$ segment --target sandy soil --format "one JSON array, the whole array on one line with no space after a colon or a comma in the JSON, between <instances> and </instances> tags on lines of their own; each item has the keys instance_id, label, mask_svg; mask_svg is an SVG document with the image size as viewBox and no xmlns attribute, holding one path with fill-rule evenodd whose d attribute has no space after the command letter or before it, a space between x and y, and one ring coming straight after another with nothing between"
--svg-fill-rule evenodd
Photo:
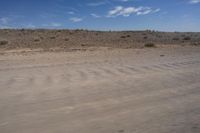
<instances>
[{"instance_id":1,"label":"sandy soil","mask_svg":"<svg viewBox=\"0 0 200 133\"><path fill-rule=\"evenodd\" d=\"M160 45L200 45L200 33L190 32L167 32L145 31L109 31L111 32L80 30L46 30L42 29L34 30L20 29L16 30L10 29L0 30L0 50L12 50L28 48L29 49L42 49L46 51L50 51L56 49L62 51L72 51L81 49L85 50L91 47L99 47L122 48L143 48L146 44L153 43L155 46Z\"/></svg>"},{"instance_id":2,"label":"sandy soil","mask_svg":"<svg viewBox=\"0 0 200 133\"><path fill-rule=\"evenodd\" d=\"M3 133L200 133L200 47L193 47L189 46L185 47L177 46L175 47L164 47L145 49L116 49L100 48L86 51L68 52L25 52L15 51L15 50L7 52L0 56L0 132Z\"/></svg>"}]
</instances>

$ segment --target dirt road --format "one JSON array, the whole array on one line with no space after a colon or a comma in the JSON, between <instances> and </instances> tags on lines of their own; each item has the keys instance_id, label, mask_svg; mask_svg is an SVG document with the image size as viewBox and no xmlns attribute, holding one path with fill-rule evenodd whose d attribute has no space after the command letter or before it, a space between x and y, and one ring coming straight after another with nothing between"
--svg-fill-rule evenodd
<instances>
[{"instance_id":1,"label":"dirt road","mask_svg":"<svg viewBox=\"0 0 200 133\"><path fill-rule=\"evenodd\" d=\"M0 56L0 133L200 133L200 47L178 47L157 48L149 49L109 49L111 50L103 49L93 51L48 53L23 53L19 54L15 53L11 53Z\"/></svg>"}]
</instances>

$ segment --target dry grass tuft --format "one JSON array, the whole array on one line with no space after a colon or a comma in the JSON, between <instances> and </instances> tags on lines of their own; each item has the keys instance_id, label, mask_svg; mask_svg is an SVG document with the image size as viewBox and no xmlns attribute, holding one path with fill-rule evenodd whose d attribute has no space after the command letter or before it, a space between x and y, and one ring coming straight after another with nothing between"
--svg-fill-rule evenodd
<instances>
[{"instance_id":1,"label":"dry grass tuft","mask_svg":"<svg viewBox=\"0 0 200 133\"><path fill-rule=\"evenodd\" d=\"M8 44L8 41L4 40L2 40L1 42L0 40L0 45L4 45Z\"/></svg>"},{"instance_id":2,"label":"dry grass tuft","mask_svg":"<svg viewBox=\"0 0 200 133\"><path fill-rule=\"evenodd\" d=\"M153 43L147 43L143 46L151 48L149 47L155 47L155 44Z\"/></svg>"}]
</instances>

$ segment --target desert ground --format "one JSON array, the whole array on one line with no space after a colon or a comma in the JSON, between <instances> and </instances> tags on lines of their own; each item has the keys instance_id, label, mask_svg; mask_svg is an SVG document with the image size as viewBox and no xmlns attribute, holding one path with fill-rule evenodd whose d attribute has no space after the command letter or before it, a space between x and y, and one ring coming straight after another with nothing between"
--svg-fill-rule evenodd
<instances>
[{"instance_id":1,"label":"desert ground","mask_svg":"<svg viewBox=\"0 0 200 133\"><path fill-rule=\"evenodd\" d=\"M200 58L199 33L161 33L145 31L146 32L104 32L100 32L76 31L51 31L46 35L48 31L0 30L1 40L0 53L0 133L107 133L200 133ZM54 39L51 34L58 34ZM95 36L101 36L98 41ZM145 45L147 44L156 44L154 45ZM67 35L60 33L65 32ZM159 37L155 38L154 34Z\"/></svg>"},{"instance_id":2,"label":"desert ground","mask_svg":"<svg viewBox=\"0 0 200 133\"><path fill-rule=\"evenodd\" d=\"M18 29L14 30L10 29L0 29L0 50L25 49L23 48L34 49L41 49L47 51L67 51L86 50L91 47L98 47L121 48L125 49L134 48L144 48L147 44L162 45L200 45L200 33L190 32L160 32L148 30L144 31L108 31L110 32L102 31L96 31L80 30L82 29L76 30L54 30L40 29L36 30Z\"/></svg>"}]
</instances>

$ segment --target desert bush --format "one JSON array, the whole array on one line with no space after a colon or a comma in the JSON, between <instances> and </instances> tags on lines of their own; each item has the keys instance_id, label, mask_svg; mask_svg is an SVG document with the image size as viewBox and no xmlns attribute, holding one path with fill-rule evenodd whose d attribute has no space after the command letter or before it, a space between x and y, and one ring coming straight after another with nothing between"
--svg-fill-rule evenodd
<instances>
[{"instance_id":1,"label":"desert bush","mask_svg":"<svg viewBox=\"0 0 200 133\"><path fill-rule=\"evenodd\" d=\"M67 38L65 38L65 41L69 41L69 39Z\"/></svg>"},{"instance_id":2,"label":"desert bush","mask_svg":"<svg viewBox=\"0 0 200 133\"><path fill-rule=\"evenodd\" d=\"M147 43L143 46L148 47L155 47L155 44L153 43Z\"/></svg>"},{"instance_id":3,"label":"desert bush","mask_svg":"<svg viewBox=\"0 0 200 133\"><path fill-rule=\"evenodd\" d=\"M191 40L191 38L192 37L187 36L182 39L186 41Z\"/></svg>"},{"instance_id":4,"label":"desert bush","mask_svg":"<svg viewBox=\"0 0 200 133\"><path fill-rule=\"evenodd\" d=\"M86 44L81 44L82 47L86 46Z\"/></svg>"},{"instance_id":5,"label":"desert bush","mask_svg":"<svg viewBox=\"0 0 200 133\"><path fill-rule=\"evenodd\" d=\"M173 40L176 41L181 40L177 37L174 37Z\"/></svg>"},{"instance_id":6,"label":"desert bush","mask_svg":"<svg viewBox=\"0 0 200 133\"><path fill-rule=\"evenodd\" d=\"M26 30L22 28L22 29L19 30L23 32Z\"/></svg>"},{"instance_id":7,"label":"desert bush","mask_svg":"<svg viewBox=\"0 0 200 133\"><path fill-rule=\"evenodd\" d=\"M8 44L8 41L4 40L2 40L1 42L0 40L0 45L4 45Z\"/></svg>"},{"instance_id":8,"label":"desert bush","mask_svg":"<svg viewBox=\"0 0 200 133\"><path fill-rule=\"evenodd\" d=\"M41 40L39 39L34 39L34 42L39 42Z\"/></svg>"},{"instance_id":9,"label":"desert bush","mask_svg":"<svg viewBox=\"0 0 200 133\"><path fill-rule=\"evenodd\" d=\"M56 37L55 36L51 36L50 39L55 39Z\"/></svg>"},{"instance_id":10,"label":"desert bush","mask_svg":"<svg viewBox=\"0 0 200 133\"><path fill-rule=\"evenodd\" d=\"M195 42L191 43L191 45L198 46L200 46L200 42Z\"/></svg>"},{"instance_id":11,"label":"desert bush","mask_svg":"<svg viewBox=\"0 0 200 133\"><path fill-rule=\"evenodd\" d=\"M142 38L147 39L149 38L146 36Z\"/></svg>"},{"instance_id":12,"label":"desert bush","mask_svg":"<svg viewBox=\"0 0 200 133\"><path fill-rule=\"evenodd\" d=\"M119 38L124 38L122 39L126 38L126 36L122 36Z\"/></svg>"},{"instance_id":13,"label":"desert bush","mask_svg":"<svg viewBox=\"0 0 200 133\"><path fill-rule=\"evenodd\" d=\"M129 35L125 36L128 37L132 37Z\"/></svg>"}]
</instances>

